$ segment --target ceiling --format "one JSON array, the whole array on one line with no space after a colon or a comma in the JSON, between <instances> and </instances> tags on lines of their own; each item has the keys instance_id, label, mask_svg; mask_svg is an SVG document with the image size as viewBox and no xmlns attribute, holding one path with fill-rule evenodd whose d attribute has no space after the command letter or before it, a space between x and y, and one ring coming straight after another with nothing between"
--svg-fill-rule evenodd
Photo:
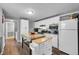
<instances>
[{"instance_id":1,"label":"ceiling","mask_svg":"<svg viewBox=\"0 0 79 59\"><path fill-rule=\"evenodd\" d=\"M70 12L79 11L79 4L77 3L0 3L0 9L1 7L4 11L5 16L8 18L15 18L13 19L20 18L27 18L32 20L33 21L34 21L47 17L56 15L61 14L67 13ZM36 12L35 13L34 15L30 15L26 14L25 10L27 10L28 9L32 9Z\"/></svg>"}]
</instances>

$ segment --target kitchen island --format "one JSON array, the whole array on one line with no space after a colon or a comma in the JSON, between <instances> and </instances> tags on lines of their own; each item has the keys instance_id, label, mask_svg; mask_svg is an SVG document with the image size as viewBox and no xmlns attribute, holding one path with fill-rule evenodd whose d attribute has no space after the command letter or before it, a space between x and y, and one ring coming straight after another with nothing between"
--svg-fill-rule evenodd
<instances>
[{"instance_id":1,"label":"kitchen island","mask_svg":"<svg viewBox=\"0 0 79 59\"><path fill-rule=\"evenodd\" d=\"M32 34L29 36L27 37L30 37L31 41L28 45L29 45L29 46L32 51L31 51L33 55L45 55L43 54L47 55L52 54L52 41L51 37L46 37L45 35L39 34ZM25 36L27 36L26 34ZM27 41L27 38L26 39ZM25 42L25 41L24 40L24 42Z\"/></svg>"}]
</instances>

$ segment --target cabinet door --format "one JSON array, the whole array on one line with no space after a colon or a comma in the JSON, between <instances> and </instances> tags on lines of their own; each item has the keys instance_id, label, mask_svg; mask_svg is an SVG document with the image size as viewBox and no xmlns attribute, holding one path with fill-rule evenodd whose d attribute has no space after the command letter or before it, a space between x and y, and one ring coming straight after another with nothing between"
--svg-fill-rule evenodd
<instances>
[{"instance_id":1,"label":"cabinet door","mask_svg":"<svg viewBox=\"0 0 79 59\"><path fill-rule=\"evenodd\" d=\"M60 30L59 35L59 48L60 50L69 54L75 55L78 54L78 43L77 30Z\"/></svg>"},{"instance_id":2,"label":"cabinet door","mask_svg":"<svg viewBox=\"0 0 79 59\"><path fill-rule=\"evenodd\" d=\"M52 37L52 46L58 48L58 35L52 35L53 39Z\"/></svg>"},{"instance_id":3,"label":"cabinet door","mask_svg":"<svg viewBox=\"0 0 79 59\"><path fill-rule=\"evenodd\" d=\"M60 22L59 27L59 29L77 29L77 24L78 20L76 19L71 19L69 20L65 20Z\"/></svg>"}]
</instances>

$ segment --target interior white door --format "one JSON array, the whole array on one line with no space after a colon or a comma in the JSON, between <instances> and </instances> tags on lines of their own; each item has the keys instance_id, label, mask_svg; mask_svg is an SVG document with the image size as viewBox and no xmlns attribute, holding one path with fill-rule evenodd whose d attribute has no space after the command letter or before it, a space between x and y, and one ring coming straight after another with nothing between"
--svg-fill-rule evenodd
<instances>
[{"instance_id":1,"label":"interior white door","mask_svg":"<svg viewBox=\"0 0 79 59\"><path fill-rule=\"evenodd\" d=\"M15 33L14 28L15 28L14 25L14 21L8 21L10 22L6 22L6 37L14 36L14 31Z\"/></svg>"}]
</instances>

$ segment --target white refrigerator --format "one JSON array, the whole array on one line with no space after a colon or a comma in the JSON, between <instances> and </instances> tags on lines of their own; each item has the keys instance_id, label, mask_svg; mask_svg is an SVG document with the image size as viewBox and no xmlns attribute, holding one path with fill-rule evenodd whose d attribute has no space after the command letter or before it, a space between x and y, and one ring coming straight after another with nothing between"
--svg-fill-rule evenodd
<instances>
[{"instance_id":1,"label":"white refrigerator","mask_svg":"<svg viewBox=\"0 0 79 59\"><path fill-rule=\"evenodd\" d=\"M60 50L70 55L78 55L78 18L73 19L61 20L59 26L59 50Z\"/></svg>"}]
</instances>

